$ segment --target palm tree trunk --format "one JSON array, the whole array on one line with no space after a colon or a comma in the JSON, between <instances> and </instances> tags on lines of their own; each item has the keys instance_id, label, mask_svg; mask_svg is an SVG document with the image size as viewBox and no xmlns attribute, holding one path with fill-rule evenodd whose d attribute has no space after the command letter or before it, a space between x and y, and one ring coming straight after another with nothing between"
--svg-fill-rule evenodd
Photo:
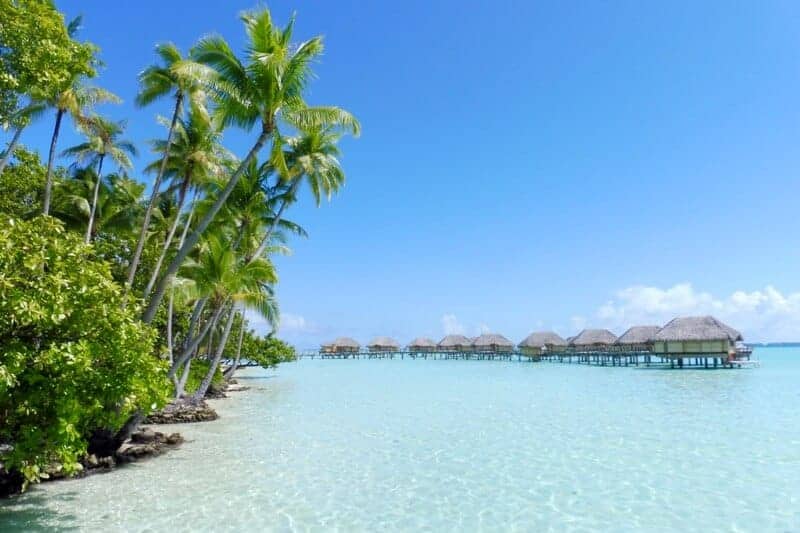
<instances>
[{"instance_id":1,"label":"palm tree trunk","mask_svg":"<svg viewBox=\"0 0 800 533\"><path fill-rule=\"evenodd\" d=\"M166 338L169 362L171 366L174 360L173 347L173 324L174 302L174 288L171 287L168 303L166 334Z\"/></svg>"},{"instance_id":2,"label":"palm tree trunk","mask_svg":"<svg viewBox=\"0 0 800 533\"><path fill-rule=\"evenodd\" d=\"M166 238L160 254L152 273L149 281L143 293L143 298L146 299L152 290L153 286L157 280L161 267L170 247L180 221L180 214L185 201L187 189L190 182L188 176L181 189L179 196L179 201L176 209L177 211L176 216ZM192 207L192 213L194 208L194 201ZM187 219L187 225L190 222Z\"/></svg>"},{"instance_id":3,"label":"palm tree trunk","mask_svg":"<svg viewBox=\"0 0 800 533\"><path fill-rule=\"evenodd\" d=\"M193 338L187 340L185 347L180 355L174 361L167 374L170 378L175 375L179 367L188 359L203 340L216 325L221 315L224 305L222 305L215 310L214 314L209 320L199 334Z\"/></svg>"},{"instance_id":4,"label":"palm tree trunk","mask_svg":"<svg viewBox=\"0 0 800 533\"><path fill-rule=\"evenodd\" d=\"M63 118L64 110L58 109L57 111L55 124L51 140L48 159L45 188L43 198L43 214L48 216L50 206L53 168L58 137L61 123Z\"/></svg>"},{"instance_id":5,"label":"palm tree trunk","mask_svg":"<svg viewBox=\"0 0 800 533\"><path fill-rule=\"evenodd\" d=\"M283 214L289 203L289 199L293 197L300 183L301 179L299 176L295 180L282 203L271 224L264 235L258 248L251 258L248 261L262 256L268 245L272 234L273 234L280 222Z\"/></svg>"},{"instance_id":6,"label":"palm tree trunk","mask_svg":"<svg viewBox=\"0 0 800 533\"><path fill-rule=\"evenodd\" d=\"M232 327L233 321L237 313L235 309L231 307L225 328L220 339L212 362L206 375L198 388L193 395L191 401L195 403L199 402L205 395L211 383L220 361Z\"/></svg>"},{"instance_id":7,"label":"palm tree trunk","mask_svg":"<svg viewBox=\"0 0 800 533\"><path fill-rule=\"evenodd\" d=\"M237 349L235 359L233 364L224 374L225 379L231 379L238 367L240 360L241 355L241 351L245 329L246 324L245 319L242 313L241 326L239 334L237 345Z\"/></svg>"},{"instance_id":8,"label":"palm tree trunk","mask_svg":"<svg viewBox=\"0 0 800 533\"><path fill-rule=\"evenodd\" d=\"M128 419L119 431L114 435L114 442L117 449L128 439L133 432L141 423L144 419L144 412L141 410L136 410ZM182 363L187 361L202 340L211 328L215 326L221 314L223 306L220 306L203 331L191 344L191 350L188 350L188 355L175 362L166 376L171 379L175 374L177 369ZM197 315L202 311L202 305L200 305ZM203 305L206 299L202 299ZM195 318L193 313L193 319Z\"/></svg>"},{"instance_id":9,"label":"palm tree trunk","mask_svg":"<svg viewBox=\"0 0 800 533\"><path fill-rule=\"evenodd\" d=\"M153 208L160 189L161 184L169 157L169 152L173 139L175 126L179 117L183 96L183 91L177 91L175 106L168 134L165 152L157 175L153 185L150 199L145 212L141 230L135 251L131 262L125 287L125 293L129 291L134 281L141 257L146 236L149 226Z\"/></svg>"},{"instance_id":10,"label":"palm tree trunk","mask_svg":"<svg viewBox=\"0 0 800 533\"><path fill-rule=\"evenodd\" d=\"M5 153L0 161L0 173L1 175L11 158L15 150L17 144L21 136L24 126L19 126L16 130L11 140Z\"/></svg>"},{"instance_id":11,"label":"palm tree trunk","mask_svg":"<svg viewBox=\"0 0 800 533\"><path fill-rule=\"evenodd\" d=\"M185 364L181 377L176 386L176 393L175 400L180 399L183 395L185 387L190 371L191 364L193 359L189 358Z\"/></svg>"},{"instance_id":12,"label":"palm tree trunk","mask_svg":"<svg viewBox=\"0 0 800 533\"><path fill-rule=\"evenodd\" d=\"M102 180L102 168L105 154L101 154L98 163L97 179L95 184L87 229L85 239L85 243L88 244L91 242L93 234L93 229L99 194L100 185Z\"/></svg>"},{"instance_id":13,"label":"palm tree trunk","mask_svg":"<svg viewBox=\"0 0 800 533\"><path fill-rule=\"evenodd\" d=\"M151 323L170 283L170 278L174 276L190 252L198 242L203 233L213 220L225 203L252 159L258 154L272 133L273 128L264 125L256 142L229 180L224 190L220 193L212 206L189 236L172 261L156 287L143 314L142 321L147 324Z\"/></svg>"}]
</instances>

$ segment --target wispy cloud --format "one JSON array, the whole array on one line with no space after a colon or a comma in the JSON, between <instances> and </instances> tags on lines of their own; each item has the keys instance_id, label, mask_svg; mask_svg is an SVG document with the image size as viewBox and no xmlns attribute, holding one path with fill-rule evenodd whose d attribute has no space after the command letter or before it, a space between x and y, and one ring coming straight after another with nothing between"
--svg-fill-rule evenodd
<instances>
[{"instance_id":1,"label":"wispy cloud","mask_svg":"<svg viewBox=\"0 0 800 533\"><path fill-rule=\"evenodd\" d=\"M313 325L311 324L301 315L290 313L282 313L280 322L279 331L284 332L307 332L314 329Z\"/></svg>"},{"instance_id":2,"label":"wispy cloud","mask_svg":"<svg viewBox=\"0 0 800 533\"><path fill-rule=\"evenodd\" d=\"M451 335L458 334L462 335L466 333L466 329L464 326L457 318L454 314L444 314L441 319L442 329L445 335Z\"/></svg>"},{"instance_id":3,"label":"wispy cloud","mask_svg":"<svg viewBox=\"0 0 800 533\"><path fill-rule=\"evenodd\" d=\"M600 306L596 313L597 320L604 326L619 332L634 324L662 324L677 315L695 315L712 314L736 328L742 330L746 338L752 340L800 340L800 292L784 294L771 285L759 290L737 290L727 296L717 297L708 292L696 290L690 283L680 283L668 288L645 286L632 286L618 291L613 299Z\"/></svg>"},{"instance_id":4,"label":"wispy cloud","mask_svg":"<svg viewBox=\"0 0 800 533\"><path fill-rule=\"evenodd\" d=\"M476 336L485 333L491 332L491 328L486 323L481 323L474 325L465 325L452 313L442 315L441 321L442 329L445 335L457 334L462 335L471 335Z\"/></svg>"}]
</instances>

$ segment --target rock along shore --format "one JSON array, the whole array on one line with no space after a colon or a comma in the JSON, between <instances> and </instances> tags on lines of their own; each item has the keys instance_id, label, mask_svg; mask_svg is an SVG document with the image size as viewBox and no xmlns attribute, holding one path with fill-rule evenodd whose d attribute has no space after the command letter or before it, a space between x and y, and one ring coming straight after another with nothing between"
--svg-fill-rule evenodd
<instances>
[{"instance_id":1,"label":"rock along shore","mask_svg":"<svg viewBox=\"0 0 800 533\"><path fill-rule=\"evenodd\" d=\"M174 424L203 422L216 420L220 415L203 400L195 404L183 401L173 402L157 412L150 414L145 420L144 425L131 435L130 439L111 455L100 457L90 453L80 461L79 472L68 479L82 478L95 473L107 472L121 465L158 456L181 445L185 439L177 432L168 434L151 429L146 425ZM4 472L0 462L0 498L11 496L21 491L23 480L21 474ZM240 392L248 389L248 387L236 387L234 379L218 389L209 391L207 397L216 399L227 398L227 392ZM44 482L69 478L59 465L53 465L46 470L48 477L41 480Z\"/></svg>"}]
</instances>

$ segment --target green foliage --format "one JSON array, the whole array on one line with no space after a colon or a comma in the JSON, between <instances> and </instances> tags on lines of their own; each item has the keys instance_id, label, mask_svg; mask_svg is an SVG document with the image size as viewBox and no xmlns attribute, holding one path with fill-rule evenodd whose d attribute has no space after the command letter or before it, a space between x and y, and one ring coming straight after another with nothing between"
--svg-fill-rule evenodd
<instances>
[{"instance_id":1,"label":"green foliage","mask_svg":"<svg viewBox=\"0 0 800 533\"><path fill-rule=\"evenodd\" d=\"M125 310L121 308L122 294L120 286L112 281L108 265L95 259L91 246L84 245L78 236L65 231L59 222L49 217L39 217L27 222L7 218L0 227L0 443L10 443L14 449L1 458L6 467L20 470L29 481L38 479L46 465L58 461L69 473L76 468L78 458L85 453L87 436L97 428L118 429L136 409L147 411L163 403L169 390L164 363L154 356L155 331L137 320L138 310L129 304Z\"/></svg>"},{"instance_id":2,"label":"green foliage","mask_svg":"<svg viewBox=\"0 0 800 533\"><path fill-rule=\"evenodd\" d=\"M210 367L211 362L206 359L194 359L191 364L184 391L185 395L191 395L197 390L205 377ZM222 386L224 378L222 373L219 367L217 367L211 383L213 387L217 388Z\"/></svg>"},{"instance_id":3,"label":"green foliage","mask_svg":"<svg viewBox=\"0 0 800 533\"><path fill-rule=\"evenodd\" d=\"M19 96L25 94L34 99L47 99L68 87L73 79L80 76L94 77L94 55L97 49L92 44L76 42L70 35L71 29L65 24L64 17L55 7L51 0L0 0L0 117L7 116L17 108Z\"/></svg>"},{"instance_id":4,"label":"green foliage","mask_svg":"<svg viewBox=\"0 0 800 533\"><path fill-rule=\"evenodd\" d=\"M241 356L243 360L247 360L255 362L264 368L272 368L281 363L294 361L296 358L296 352L294 347L283 341L274 337L261 337L255 334L256 333L248 329L243 340Z\"/></svg>"},{"instance_id":5,"label":"green foliage","mask_svg":"<svg viewBox=\"0 0 800 533\"><path fill-rule=\"evenodd\" d=\"M0 213L11 215L15 217L27 217L34 213L41 212L41 194L44 187L46 169L42 164L37 154L18 147L15 154L17 160L8 165L0 175Z\"/></svg>"}]
</instances>

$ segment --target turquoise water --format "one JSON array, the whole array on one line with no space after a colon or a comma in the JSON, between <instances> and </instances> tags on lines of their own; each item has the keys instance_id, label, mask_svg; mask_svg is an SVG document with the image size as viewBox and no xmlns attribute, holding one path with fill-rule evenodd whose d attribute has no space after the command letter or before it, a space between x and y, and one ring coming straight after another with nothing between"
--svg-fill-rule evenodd
<instances>
[{"instance_id":1,"label":"turquoise water","mask_svg":"<svg viewBox=\"0 0 800 533\"><path fill-rule=\"evenodd\" d=\"M282 367L275 373L249 371L239 382L253 388L217 404L223 417L218 422L179 426L191 442L163 457L83 480L45 484L0 507L0 531L74 528L90 531L792 531L800 531L800 349L760 349L761 368L741 370L667 370L597 367L546 363L410 360L306 360Z\"/></svg>"}]
</instances>

